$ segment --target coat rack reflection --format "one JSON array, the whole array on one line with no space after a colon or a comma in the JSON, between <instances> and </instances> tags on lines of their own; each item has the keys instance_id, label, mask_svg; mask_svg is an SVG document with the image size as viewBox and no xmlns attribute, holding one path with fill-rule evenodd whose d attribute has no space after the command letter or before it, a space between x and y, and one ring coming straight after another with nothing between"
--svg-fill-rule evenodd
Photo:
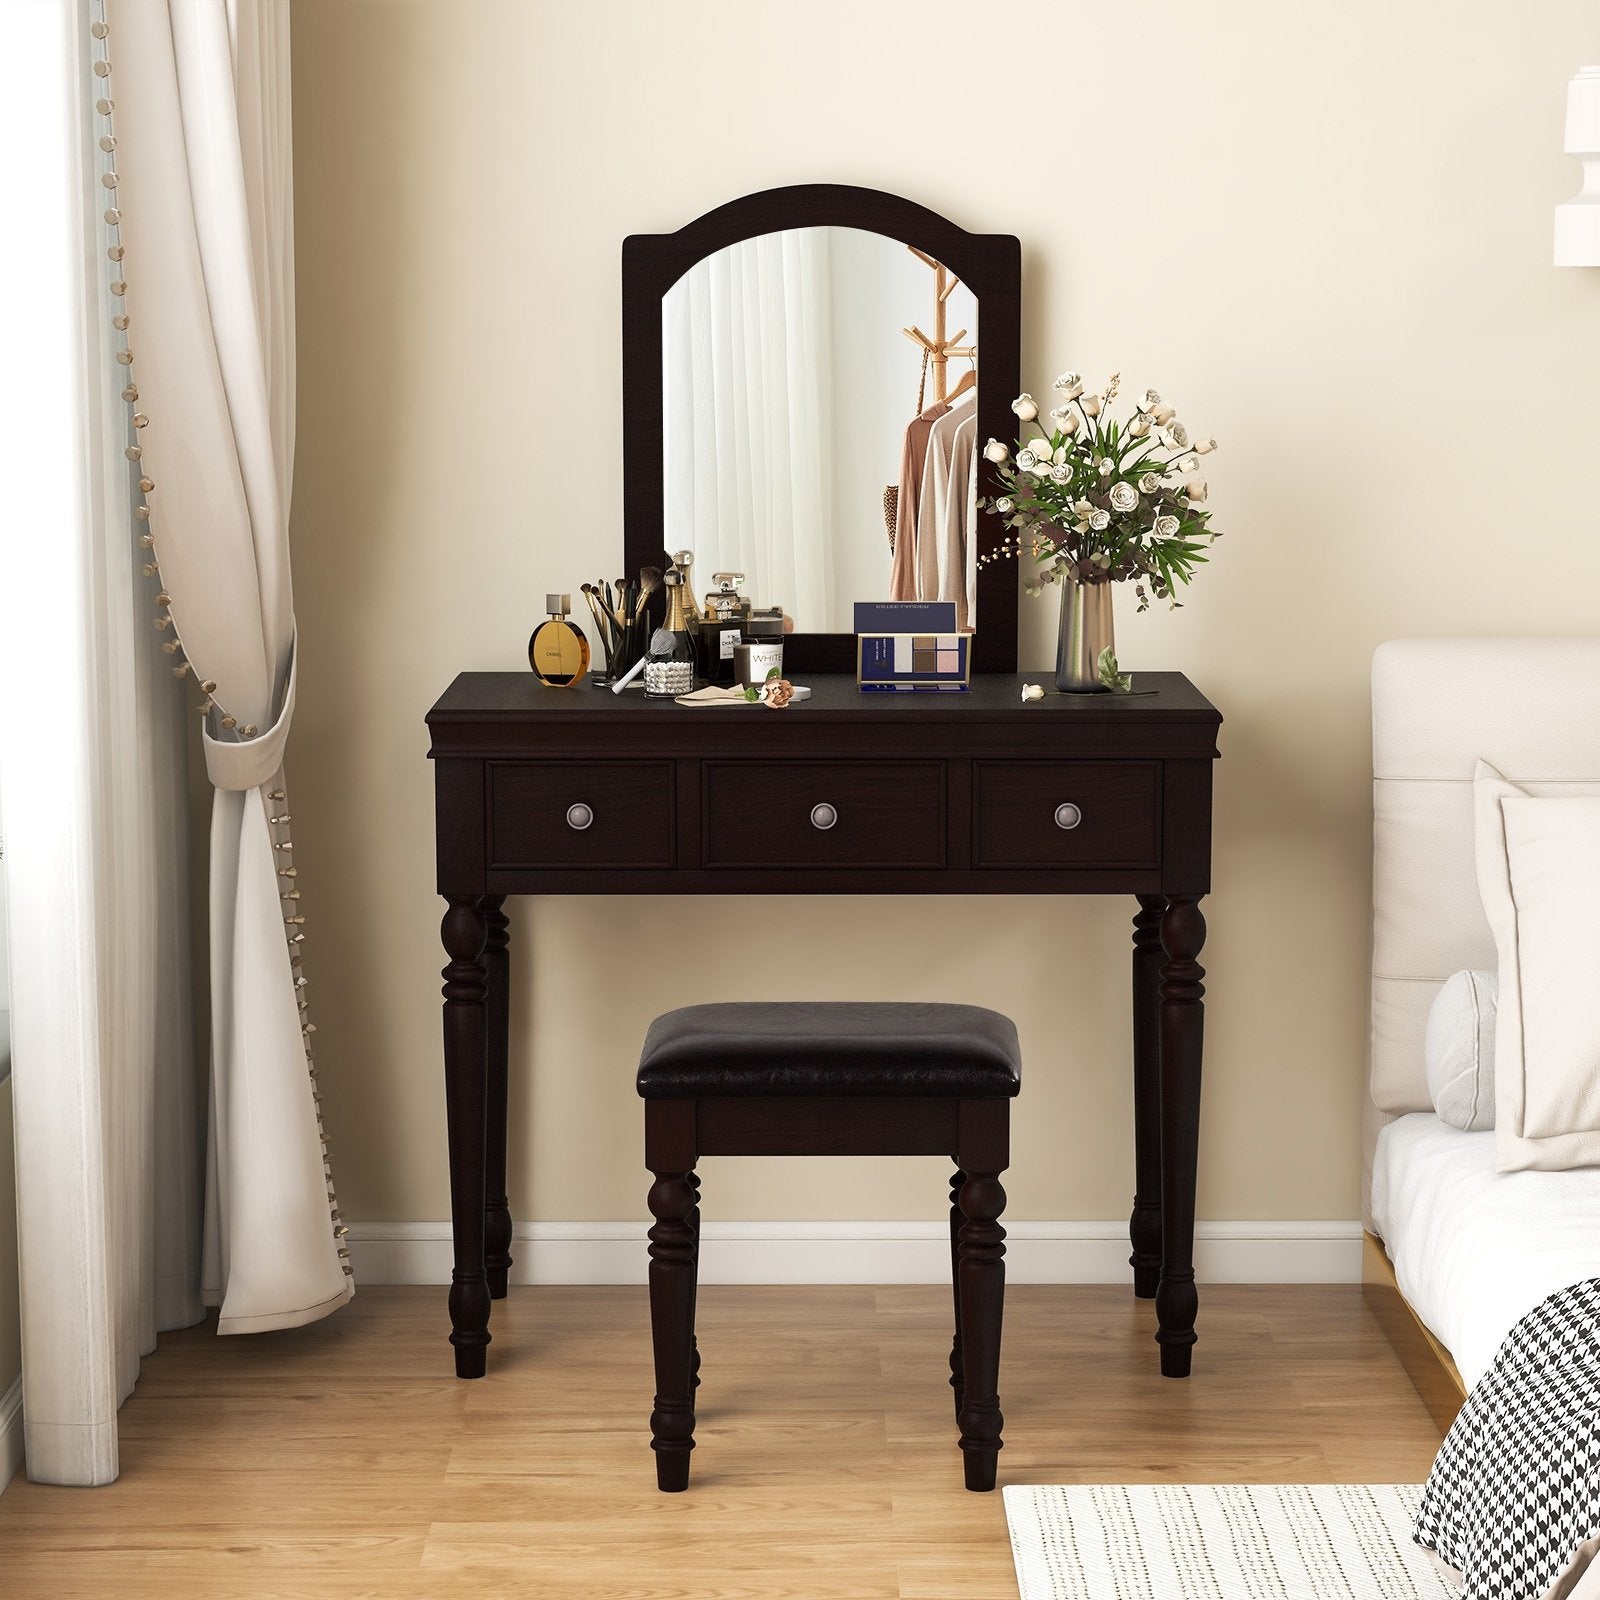
<instances>
[{"instance_id":1,"label":"coat rack reflection","mask_svg":"<svg viewBox=\"0 0 1600 1600\"><path fill-rule=\"evenodd\" d=\"M934 331L931 337L915 325L901 331L923 349L932 373L934 402L947 404L976 386L977 344L961 345L969 330L962 328L952 335L947 334L947 301L961 281L941 263L915 246L908 246L909 251L935 273ZM948 387L948 363L953 357L972 361L972 369L961 378L953 388Z\"/></svg>"}]
</instances>

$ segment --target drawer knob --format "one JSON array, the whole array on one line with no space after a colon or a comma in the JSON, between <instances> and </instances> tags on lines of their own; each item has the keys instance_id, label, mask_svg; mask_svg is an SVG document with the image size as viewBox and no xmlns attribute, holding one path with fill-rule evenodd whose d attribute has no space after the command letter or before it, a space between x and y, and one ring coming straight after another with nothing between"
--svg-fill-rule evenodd
<instances>
[{"instance_id":1,"label":"drawer knob","mask_svg":"<svg viewBox=\"0 0 1600 1600\"><path fill-rule=\"evenodd\" d=\"M810 817L813 826L820 830L827 830L832 828L838 820L838 815L834 806L825 802L816 804L811 810Z\"/></svg>"},{"instance_id":2,"label":"drawer knob","mask_svg":"<svg viewBox=\"0 0 1600 1600\"><path fill-rule=\"evenodd\" d=\"M566 819L569 826L575 830L581 831L590 827L594 819L593 809L586 803L578 802L568 807L566 814Z\"/></svg>"},{"instance_id":3,"label":"drawer knob","mask_svg":"<svg viewBox=\"0 0 1600 1600\"><path fill-rule=\"evenodd\" d=\"M1070 830L1076 828L1082 820L1082 810L1075 804L1068 801L1058 806L1053 814L1057 826L1065 830Z\"/></svg>"}]
</instances>

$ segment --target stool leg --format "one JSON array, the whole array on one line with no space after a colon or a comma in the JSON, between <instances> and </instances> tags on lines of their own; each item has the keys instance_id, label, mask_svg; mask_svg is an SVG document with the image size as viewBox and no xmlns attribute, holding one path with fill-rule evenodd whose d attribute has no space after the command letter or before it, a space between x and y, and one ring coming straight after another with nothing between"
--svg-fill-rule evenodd
<instances>
[{"instance_id":1,"label":"stool leg","mask_svg":"<svg viewBox=\"0 0 1600 1600\"><path fill-rule=\"evenodd\" d=\"M657 1393L650 1422L659 1489L673 1493L688 1487L690 1453L694 1447L693 1355L696 1266L695 1234L690 1219L695 1209L696 1192L691 1173L655 1172L648 1205L656 1221L649 1231L649 1289Z\"/></svg>"},{"instance_id":2,"label":"stool leg","mask_svg":"<svg viewBox=\"0 0 1600 1600\"><path fill-rule=\"evenodd\" d=\"M950 1358L950 1383L954 1392L954 1403L956 1418L959 1424L964 1396L963 1364L958 1236L962 1218L959 1202L960 1191L966 1180L966 1173L957 1168L950 1181L950 1205L949 1224L954 1323L954 1333Z\"/></svg>"},{"instance_id":3,"label":"stool leg","mask_svg":"<svg viewBox=\"0 0 1600 1600\"><path fill-rule=\"evenodd\" d=\"M691 1363L692 1387L697 1389L700 1385L701 1358L698 1348L697 1334L693 1331L696 1323L697 1305L698 1273L700 1253L701 1213L699 1201L701 1182L697 1174L689 1173L688 1181L694 1193L695 1201L689 1220L693 1233L694 1259L693 1263L694 1283L691 1300Z\"/></svg>"},{"instance_id":4,"label":"stool leg","mask_svg":"<svg viewBox=\"0 0 1600 1600\"><path fill-rule=\"evenodd\" d=\"M977 1491L993 1490L996 1480L997 1453L1002 1446L1003 1417L997 1396L1003 1310L1005 1231L998 1221L1006 1199L998 1174L969 1171L959 1193L959 1206L963 1217L958 1234L958 1292L962 1338L963 1382L960 1424L966 1488Z\"/></svg>"}]
</instances>

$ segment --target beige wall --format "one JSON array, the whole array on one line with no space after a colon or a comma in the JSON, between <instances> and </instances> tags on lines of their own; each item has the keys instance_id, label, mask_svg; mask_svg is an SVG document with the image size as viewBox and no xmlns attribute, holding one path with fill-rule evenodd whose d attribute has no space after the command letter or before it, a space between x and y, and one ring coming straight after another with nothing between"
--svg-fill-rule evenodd
<instances>
[{"instance_id":1,"label":"beige wall","mask_svg":"<svg viewBox=\"0 0 1600 1600\"><path fill-rule=\"evenodd\" d=\"M974 229L1015 231L1025 243L1024 371L1037 390L1066 364L1158 387L1224 444L1210 475L1222 544L1182 612L1120 615L1121 656L1130 668L1183 668L1222 706L1201 1215L1214 1219L1355 1217L1369 907L1368 660L1376 642L1397 634L1593 631L1600 620L1600 543L1590 482L1600 408L1600 273L1551 269L1551 206L1579 181L1560 151L1564 80L1600 48L1588 0L1365 0L1333 8L1260 0L986 8L961 0L810 4L301 0L294 8L301 418L293 536L303 656L291 768L328 1117L347 1214L362 1221L446 1216L426 708L458 669L518 668L544 591L620 570L619 246L628 231L671 229L728 197L786 181L845 180L908 194ZM644 1212L632 1063L648 1017L680 999L763 995L922 996L982 1000L1018 1019L1029 1069L1010 1191L1016 1218L1121 1216L1130 1194L1126 903L1056 899L812 900L761 907L581 899L518 907L514 1210L525 1219L620 1219ZM845 1168L821 1185L815 1164L727 1164L707 1192L716 1214L755 1218L937 1215L938 1185L924 1168ZM1051 615L1025 604L1025 659L1046 660ZM933 923L948 931L926 955L894 957Z\"/></svg>"},{"instance_id":2,"label":"beige wall","mask_svg":"<svg viewBox=\"0 0 1600 1600\"><path fill-rule=\"evenodd\" d=\"M12 1102L10 1077L0 1082L0 1397L21 1373L21 1356L18 1286L17 1221L15 1192Z\"/></svg>"}]
</instances>

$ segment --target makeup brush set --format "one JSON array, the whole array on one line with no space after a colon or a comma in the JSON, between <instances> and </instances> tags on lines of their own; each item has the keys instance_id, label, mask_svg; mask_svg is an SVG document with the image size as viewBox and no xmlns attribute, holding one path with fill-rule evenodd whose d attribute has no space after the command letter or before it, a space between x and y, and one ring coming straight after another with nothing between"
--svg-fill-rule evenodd
<instances>
[{"instance_id":1,"label":"makeup brush set","mask_svg":"<svg viewBox=\"0 0 1600 1600\"><path fill-rule=\"evenodd\" d=\"M653 630L664 620L666 607L662 570L656 567L644 567L635 580L620 577L614 585L605 579L580 585L589 608L605 659L604 676L591 676L591 682L613 684L643 659Z\"/></svg>"}]
</instances>

